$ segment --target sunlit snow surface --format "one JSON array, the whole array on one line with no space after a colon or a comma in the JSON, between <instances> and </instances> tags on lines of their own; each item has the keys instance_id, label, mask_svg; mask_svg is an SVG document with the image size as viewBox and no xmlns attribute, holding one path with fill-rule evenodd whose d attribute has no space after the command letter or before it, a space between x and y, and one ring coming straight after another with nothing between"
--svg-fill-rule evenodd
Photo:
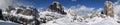
<instances>
[{"instance_id":1,"label":"sunlit snow surface","mask_svg":"<svg viewBox=\"0 0 120 25\"><path fill-rule=\"evenodd\" d=\"M4 21L0 20L0 25L21 25L13 22L8 21Z\"/></svg>"},{"instance_id":2,"label":"sunlit snow surface","mask_svg":"<svg viewBox=\"0 0 120 25\"><path fill-rule=\"evenodd\" d=\"M41 25L120 25L120 24L116 22L117 20L109 17L105 18L95 17L94 18L89 20L86 24L86 22L73 22L71 18L69 16L67 17L62 18L55 20L51 21L47 23Z\"/></svg>"},{"instance_id":3,"label":"sunlit snow surface","mask_svg":"<svg viewBox=\"0 0 120 25\"><path fill-rule=\"evenodd\" d=\"M88 18L85 19L87 20L82 20L82 22L79 22L79 20L73 20L73 17L75 16L72 16L68 13L70 12L66 12L69 14L65 15L62 15L54 12L50 12L44 11L42 13L41 11L39 15L41 16L38 18L40 20L39 18L47 18L47 20L51 20L46 22L48 23L39 24L42 25L120 25L118 22L117 24L117 17L119 16L115 16L115 18L110 18L112 17L101 15L105 18L100 17L102 16L97 16L90 19ZM8 21L2 21L1 20L0 25L21 25L19 24ZM79 19L79 17L82 18L81 16L77 16ZM47 15L52 15L50 16L45 16ZM50 17L53 16L55 17ZM28 16L28 18L29 18L29 17ZM86 21L87 21L87 22L86 23Z\"/></svg>"},{"instance_id":4,"label":"sunlit snow surface","mask_svg":"<svg viewBox=\"0 0 120 25\"><path fill-rule=\"evenodd\" d=\"M115 18L111 18L110 16L101 15L105 17L103 18L99 16L97 16L91 19L88 18L88 22L81 22L75 21L73 20L73 16L72 16L69 14L67 14L66 17L64 17L50 21L46 23L40 25L120 25L118 22L117 24L117 17L119 16L115 16ZM78 17L80 17L79 15ZM85 21L84 19L83 21Z\"/></svg>"}]
</instances>

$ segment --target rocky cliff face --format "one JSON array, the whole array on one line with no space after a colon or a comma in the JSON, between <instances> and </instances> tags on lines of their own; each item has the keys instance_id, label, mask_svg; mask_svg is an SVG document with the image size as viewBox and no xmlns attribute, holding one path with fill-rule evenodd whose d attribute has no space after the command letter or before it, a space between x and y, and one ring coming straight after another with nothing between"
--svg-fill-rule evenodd
<instances>
[{"instance_id":1,"label":"rocky cliff face","mask_svg":"<svg viewBox=\"0 0 120 25\"><path fill-rule=\"evenodd\" d=\"M30 7L20 6L16 7L8 6L8 7L4 13L3 11L3 16L5 16L0 18L6 21L10 21L21 24L25 25L29 24L33 25L39 25L40 24L38 20L37 21L37 17L39 17L39 13L38 15L39 11L38 13L37 9ZM33 24L33 22L34 22L34 23ZM39 24L37 24L37 23L38 23Z\"/></svg>"},{"instance_id":2,"label":"rocky cliff face","mask_svg":"<svg viewBox=\"0 0 120 25\"><path fill-rule=\"evenodd\" d=\"M17 11L14 13L19 14L30 16L33 16L39 12L34 8L30 7L19 6L18 8L11 7L13 6L7 6L9 7L5 10L9 13L11 13L11 11Z\"/></svg>"},{"instance_id":3,"label":"rocky cliff face","mask_svg":"<svg viewBox=\"0 0 120 25\"><path fill-rule=\"evenodd\" d=\"M18 7L8 6L8 8L7 7L5 12L3 12L3 15L4 17L0 17L3 18L5 21L11 21L16 23L19 23L19 24L24 24L24 25L31 24L31 25L39 25L40 23L45 23L46 21L49 21L54 19L62 18L58 16L60 16L63 15L62 17L64 17L64 15L68 14L64 11L64 8L57 2L53 2L52 5L49 6L49 8L47 9L47 11L53 12L53 13L48 15L48 14L47 15L43 13L42 16L39 15L40 12L38 12L36 8L33 8L33 7L17 6ZM44 18L39 18L45 15L45 17ZM53 14L57 13L56 15ZM57 15L57 14L60 14L60 15ZM49 16L50 18L48 18ZM57 16L56 16L57 15Z\"/></svg>"},{"instance_id":4,"label":"rocky cliff face","mask_svg":"<svg viewBox=\"0 0 120 25\"><path fill-rule=\"evenodd\" d=\"M59 2L53 2L49 7L47 10L47 11L56 12L62 14L66 14L68 13L64 12L64 8L62 6Z\"/></svg>"},{"instance_id":5,"label":"rocky cliff face","mask_svg":"<svg viewBox=\"0 0 120 25\"><path fill-rule=\"evenodd\" d=\"M0 8L0 20L3 20L2 10Z\"/></svg>"},{"instance_id":6,"label":"rocky cliff face","mask_svg":"<svg viewBox=\"0 0 120 25\"><path fill-rule=\"evenodd\" d=\"M114 10L112 2L108 1L106 1L104 5L104 8L102 12L100 13L103 14L104 14L108 16L114 17L114 13L113 8Z\"/></svg>"}]
</instances>

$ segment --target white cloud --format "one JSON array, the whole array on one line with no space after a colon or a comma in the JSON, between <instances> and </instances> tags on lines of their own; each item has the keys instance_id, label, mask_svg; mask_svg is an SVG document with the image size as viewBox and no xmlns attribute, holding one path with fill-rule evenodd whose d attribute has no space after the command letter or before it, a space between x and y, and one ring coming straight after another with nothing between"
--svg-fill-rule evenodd
<instances>
[{"instance_id":1,"label":"white cloud","mask_svg":"<svg viewBox=\"0 0 120 25\"><path fill-rule=\"evenodd\" d=\"M71 6L70 9L74 10L78 15L82 15L89 14L94 11L97 13L102 12L100 11L104 8L100 8L96 10L94 10L94 8L87 7L82 5L83 6L80 5L76 5L78 6ZM114 8L114 13L118 15L119 17L120 15L120 0L118 1L114 3L113 2ZM103 7L104 7L104 6L103 5Z\"/></svg>"},{"instance_id":2,"label":"white cloud","mask_svg":"<svg viewBox=\"0 0 120 25\"><path fill-rule=\"evenodd\" d=\"M4 10L3 11L9 6L15 6L13 7L22 6L28 6L32 7L32 5L24 5L24 3L17 2L17 0L0 0L0 9Z\"/></svg>"},{"instance_id":3,"label":"white cloud","mask_svg":"<svg viewBox=\"0 0 120 25\"><path fill-rule=\"evenodd\" d=\"M118 17L119 15L118 20L120 20L120 0L118 0L118 1L114 3L114 12Z\"/></svg>"},{"instance_id":4,"label":"white cloud","mask_svg":"<svg viewBox=\"0 0 120 25\"><path fill-rule=\"evenodd\" d=\"M75 10L73 11L79 15L85 15L89 14L94 11L94 8L87 7L82 5L83 6L78 5L76 6L71 6L70 9Z\"/></svg>"},{"instance_id":5,"label":"white cloud","mask_svg":"<svg viewBox=\"0 0 120 25\"><path fill-rule=\"evenodd\" d=\"M114 5L114 12L116 13L120 13L120 5L116 5L115 7Z\"/></svg>"},{"instance_id":6,"label":"white cloud","mask_svg":"<svg viewBox=\"0 0 120 25\"><path fill-rule=\"evenodd\" d=\"M120 15L120 4L119 3L120 1L116 2L115 1L114 9L115 15L116 13L119 17Z\"/></svg>"},{"instance_id":7,"label":"white cloud","mask_svg":"<svg viewBox=\"0 0 120 25\"><path fill-rule=\"evenodd\" d=\"M100 8L96 10L96 13L100 13L103 9L104 8Z\"/></svg>"},{"instance_id":8,"label":"white cloud","mask_svg":"<svg viewBox=\"0 0 120 25\"><path fill-rule=\"evenodd\" d=\"M5 8L7 8L9 6L15 6L13 7L22 6L28 6L32 7L32 5L24 5L24 3L17 2L17 0L0 0L0 9L5 10Z\"/></svg>"},{"instance_id":9,"label":"white cloud","mask_svg":"<svg viewBox=\"0 0 120 25\"><path fill-rule=\"evenodd\" d=\"M17 0L0 0L0 9L4 10L6 8L11 5L13 6L18 4L15 2Z\"/></svg>"}]
</instances>

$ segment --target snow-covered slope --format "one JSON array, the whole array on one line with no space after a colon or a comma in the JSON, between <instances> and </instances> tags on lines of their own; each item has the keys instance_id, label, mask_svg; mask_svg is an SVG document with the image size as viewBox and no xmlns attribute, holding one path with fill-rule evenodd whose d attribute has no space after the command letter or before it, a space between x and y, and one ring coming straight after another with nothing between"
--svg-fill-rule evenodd
<instances>
[{"instance_id":1,"label":"snow-covered slope","mask_svg":"<svg viewBox=\"0 0 120 25\"><path fill-rule=\"evenodd\" d=\"M46 21L48 22L40 24L43 25L120 25L118 22L117 24L117 19L116 20L117 17L116 15L116 18L112 18L108 16L100 14L99 15L101 16L97 16L92 18L84 18L86 19L82 18L84 17L78 16L77 17L78 20L73 20L74 18L75 17L69 14L65 15L58 14L60 13L53 12L43 11L45 12L40 12L39 15L41 16L37 19L42 20L40 19L39 18L45 18L45 22Z\"/></svg>"},{"instance_id":2,"label":"snow-covered slope","mask_svg":"<svg viewBox=\"0 0 120 25\"><path fill-rule=\"evenodd\" d=\"M4 21L0 20L0 25L20 25L20 24L9 21Z\"/></svg>"},{"instance_id":3,"label":"snow-covered slope","mask_svg":"<svg viewBox=\"0 0 120 25\"><path fill-rule=\"evenodd\" d=\"M50 21L47 23L41 24L44 25L120 25L120 24L116 22L118 21L114 18L110 18L112 17L101 15L104 16L106 18L99 17L101 16L96 16L96 17L89 19L90 18L85 18L88 20L82 20L82 22L81 22L78 20L73 20L72 16L68 15L65 17L54 20Z\"/></svg>"}]
</instances>

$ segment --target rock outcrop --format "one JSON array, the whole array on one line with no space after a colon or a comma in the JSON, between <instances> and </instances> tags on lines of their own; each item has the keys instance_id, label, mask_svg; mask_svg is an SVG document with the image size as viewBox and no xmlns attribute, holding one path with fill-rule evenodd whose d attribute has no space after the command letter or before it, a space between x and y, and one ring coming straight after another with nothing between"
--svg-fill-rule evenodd
<instances>
[{"instance_id":1,"label":"rock outcrop","mask_svg":"<svg viewBox=\"0 0 120 25\"><path fill-rule=\"evenodd\" d=\"M0 20L3 20L2 10L0 8Z\"/></svg>"},{"instance_id":2,"label":"rock outcrop","mask_svg":"<svg viewBox=\"0 0 120 25\"><path fill-rule=\"evenodd\" d=\"M56 12L62 14L66 14L68 13L64 12L64 8L62 6L59 2L53 2L52 5L50 5L48 9L47 10L47 11Z\"/></svg>"},{"instance_id":3,"label":"rock outcrop","mask_svg":"<svg viewBox=\"0 0 120 25\"><path fill-rule=\"evenodd\" d=\"M7 7L6 12L10 13L12 10L17 10L12 6L8 6L8 9Z\"/></svg>"},{"instance_id":4,"label":"rock outcrop","mask_svg":"<svg viewBox=\"0 0 120 25\"><path fill-rule=\"evenodd\" d=\"M90 16L90 18L92 18L98 15L98 14L95 13L97 12L93 12Z\"/></svg>"},{"instance_id":5,"label":"rock outcrop","mask_svg":"<svg viewBox=\"0 0 120 25\"><path fill-rule=\"evenodd\" d=\"M39 16L38 12L39 13L36 8L30 7L19 6L17 7L7 6L9 7L5 10L7 11L3 11L8 13L6 14L7 13L3 13L3 17L0 17L1 18L3 18L3 20L8 21L10 21L21 24L26 25L30 24L35 25L39 25L40 23L37 19ZM34 22L34 23L33 24L33 22Z\"/></svg>"},{"instance_id":6,"label":"rock outcrop","mask_svg":"<svg viewBox=\"0 0 120 25\"><path fill-rule=\"evenodd\" d=\"M111 17L114 17L114 13L113 8L114 10L113 5L111 1L106 1L104 4L104 8L101 13L102 14L104 14Z\"/></svg>"},{"instance_id":7,"label":"rock outcrop","mask_svg":"<svg viewBox=\"0 0 120 25\"><path fill-rule=\"evenodd\" d=\"M19 14L21 14L29 16L36 16L34 15L38 13L38 12L36 8L28 7L20 6L17 8L11 7L13 6L8 6L8 9L7 7L6 12L11 13L12 10L17 12L14 13Z\"/></svg>"}]
</instances>

